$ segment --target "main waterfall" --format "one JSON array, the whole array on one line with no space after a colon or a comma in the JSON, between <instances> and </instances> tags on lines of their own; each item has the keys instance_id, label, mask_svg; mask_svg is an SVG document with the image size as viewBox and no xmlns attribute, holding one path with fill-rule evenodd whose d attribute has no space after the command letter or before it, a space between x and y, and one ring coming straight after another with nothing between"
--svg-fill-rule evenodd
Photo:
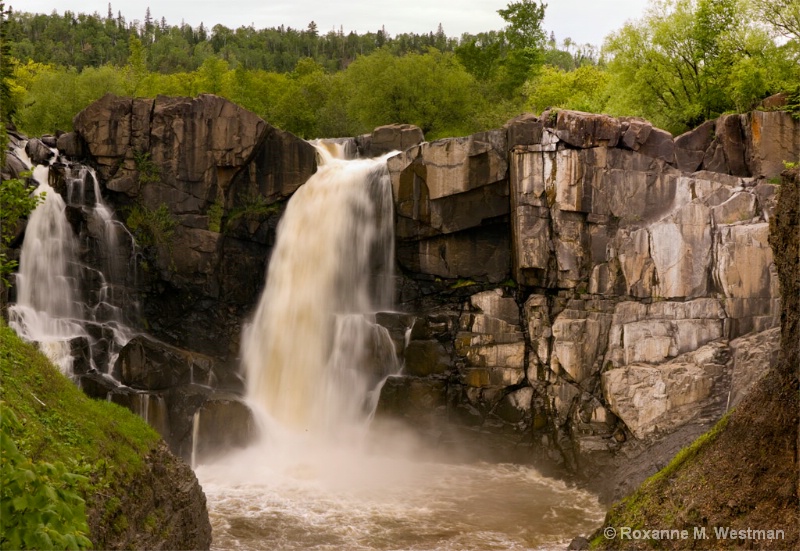
<instances>
[{"instance_id":1,"label":"main waterfall","mask_svg":"<svg viewBox=\"0 0 800 551\"><path fill-rule=\"evenodd\" d=\"M263 437L250 447L195 467L208 500L215 549L320 549L444 549L459 550L552 548L552 544L586 531L601 521L603 512L594 496L520 465L456 464L457 457L447 457L445 462L425 461L430 455L398 426L368 427L382 380L397 370L393 344L386 330L374 323L376 310L390 308L393 292L393 227L392 194L385 159L346 161L335 157L323 146L318 146L321 163L317 172L292 197L281 219L264 290L255 315L244 332L242 352L247 378L247 398L261 422Z\"/></svg>"},{"instance_id":2,"label":"main waterfall","mask_svg":"<svg viewBox=\"0 0 800 551\"><path fill-rule=\"evenodd\" d=\"M293 195L279 224L277 241L269 265L266 285L253 320L244 335L243 359L247 377L248 399L267 414L268 421L288 429L311 433L318 437L334 433L337 439L343 438L342 431L358 426L364 419L376 381L375 374L388 374L395 370L394 362L382 366L379 362L395 356L384 352L394 347L387 331L374 323L375 311L390 306L393 293L393 224L391 186L384 158L373 160L345 160L334 157L324 146L319 145L320 166L317 173Z\"/></svg>"}]
</instances>

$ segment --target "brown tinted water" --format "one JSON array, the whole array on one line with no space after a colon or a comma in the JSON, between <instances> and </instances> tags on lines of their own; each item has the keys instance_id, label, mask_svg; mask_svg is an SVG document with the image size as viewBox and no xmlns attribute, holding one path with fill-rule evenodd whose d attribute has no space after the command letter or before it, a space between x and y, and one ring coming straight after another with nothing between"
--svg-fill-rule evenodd
<instances>
[{"instance_id":1,"label":"brown tinted water","mask_svg":"<svg viewBox=\"0 0 800 551\"><path fill-rule=\"evenodd\" d=\"M252 463L261 453L253 449L215 464L198 467L197 474L206 493L213 530L213 549L270 550L275 549L298 550L507 550L564 548L574 536L589 533L601 524L604 513L595 496L557 480L546 478L530 467L510 464L481 464L462 465L420 462L341 452L324 452L293 464L288 456Z\"/></svg>"}]
</instances>

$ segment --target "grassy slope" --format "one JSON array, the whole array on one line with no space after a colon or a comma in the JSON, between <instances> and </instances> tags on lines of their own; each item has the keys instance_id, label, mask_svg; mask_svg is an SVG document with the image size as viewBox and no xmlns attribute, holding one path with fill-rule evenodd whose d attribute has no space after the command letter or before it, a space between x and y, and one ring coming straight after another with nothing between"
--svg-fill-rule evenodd
<instances>
[{"instance_id":1,"label":"grassy slope","mask_svg":"<svg viewBox=\"0 0 800 551\"><path fill-rule=\"evenodd\" d=\"M12 434L20 451L34 461L63 462L70 471L88 476L90 481L81 491L87 503L87 515L90 519L90 528L93 533L97 530L97 520L116 523L120 531L127 528L127 521L116 509L120 500L108 499L140 474L145 467L144 457L156 448L160 440L158 434L141 419L128 410L114 404L90 399L65 377L34 347L23 342L0 319L0 399L4 402L3 406L13 411L21 423L21 429Z\"/></svg>"},{"instance_id":2,"label":"grassy slope","mask_svg":"<svg viewBox=\"0 0 800 551\"><path fill-rule=\"evenodd\" d=\"M774 251L783 297L781 359L736 410L725 418L713 429L679 454L667 467L646 481L637 491L609 510L604 526L591 538L592 549L800 549L800 482L798 478L798 419L800 351L800 170L795 169L785 174L770 240ZM706 527L707 539L665 540L635 540L605 539L603 529L623 527L638 529L687 529L692 536L695 527ZM714 527L728 527L738 530L785 530L785 539L770 541L719 539L715 538Z\"/></svg>"}]
</instances>

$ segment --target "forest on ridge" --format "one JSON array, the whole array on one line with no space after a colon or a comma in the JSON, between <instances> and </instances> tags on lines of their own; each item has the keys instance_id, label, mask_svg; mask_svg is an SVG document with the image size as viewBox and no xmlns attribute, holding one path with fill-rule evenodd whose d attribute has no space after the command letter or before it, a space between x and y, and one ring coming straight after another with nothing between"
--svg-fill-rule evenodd
<instances>
[{"instance_id":1,"label":"forest on ridge","mask_svg":"<svg viewBox=\"0 0 800 551\"><path fill-rule=\"evenodd\" d=\"M175 25L152 17L149 7L142 20L128 20L109 3L107 14L32 14L3 5L2 28L2 119L27 134L38 135L71 129L72 116L106 93L135 96L218 94L254 112L271 124L305 138L351 136L367 132L384 123L405 122L420 125L428 139L467 134L498 127L521 112L539 113L550 107L644 117L677 135L725 112L749 110L771 94L785 91L796 108L800 94L800 4L795 0L652 0L644 16L609 35L601 48L554 36L541 26L548 5L530 0L519 0L498 11L507 24L504 28L455 38L445 35L446 21L428 34L390 34L384 29L360 35L340 29L322 34L312 20L305 29L240 27Z\"/></svg>"}]
</instances>

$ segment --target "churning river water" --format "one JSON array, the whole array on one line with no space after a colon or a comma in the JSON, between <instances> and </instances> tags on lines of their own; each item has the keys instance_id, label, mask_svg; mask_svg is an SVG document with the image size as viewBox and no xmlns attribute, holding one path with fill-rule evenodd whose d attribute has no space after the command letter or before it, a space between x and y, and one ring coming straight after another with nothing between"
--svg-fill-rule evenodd
<instances>
[{"instance_id":1,"label":"churning river water","mask_svg":"<svg viewBox=\"0 0 800 551\"><path fill-rule=\"evenodd\" d=\"M286 462L265 458L259 450L251 449L213 464L199 467L196 472L206 493L213 532L213 550L516 550L565 548L574 536L589 533L602 523L604 512L594 495L543 476L530 467L510 464L448 464L364 455L350 456L347 452L319 455L309 461ZM252 462L260 460L256 469Z\"/></svg>"}]
</instances>

